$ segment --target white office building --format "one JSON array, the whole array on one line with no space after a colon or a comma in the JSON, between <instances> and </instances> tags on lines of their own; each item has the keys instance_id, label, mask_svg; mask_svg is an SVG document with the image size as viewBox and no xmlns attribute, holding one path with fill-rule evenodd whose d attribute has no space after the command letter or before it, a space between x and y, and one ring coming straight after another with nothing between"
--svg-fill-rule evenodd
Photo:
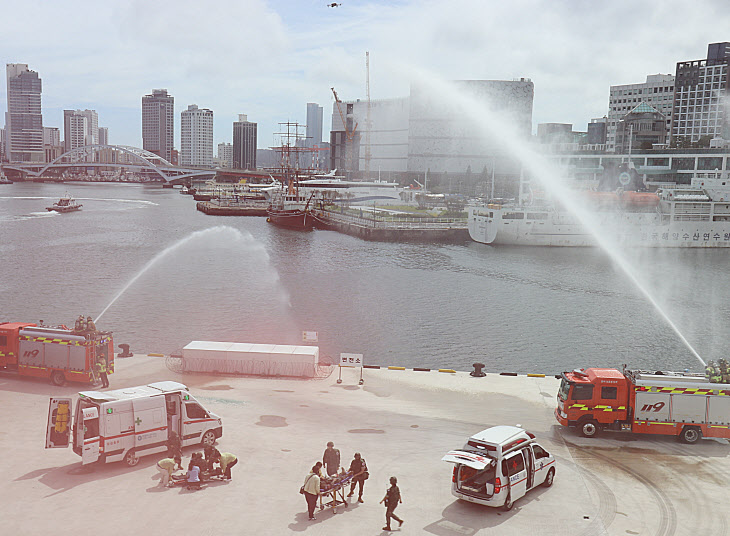
<instances>
[{"instance_id":1,"label":"white office building","mask_svg":"<svg viewBox=\"0 0 730 536\"><path fill-rule=\"evenodd\" d=\"M213 111L206 109L200 109L194 103L181 113L181 141L180 164L184 166L190 166L213 167Z\"/></svg>"},{"instance_id":2,"label":"white office building","mask_svg":"<svg viewBox=\"0 0 730 536\"><path fill-rule=\"evenodd\" d=\"M219 143L217 147L218 147L217 159L219 167L229 168L233 168L233 145L230 143Z\"/></svg>"},{"instance_id":3,"label":"white office building","mask_svg":"<svg viewBox=\"0 0 730 536\"><path fill-rule=\"evenodd\" d=\"M675 76L670 74L648 75L645 83L610 86L609 107L606 125L606 152L616 152L616 133L619 121L641 103L646 103L664 115L667 131L671 128Z\"/></svg>"},{"instance_id":4,"label":"white office building","mask_svg":"<svg viewBox=\"0 0 730 536\"><path fill-rule=\"evenodd\" d=\"M81 147L88 145L95 145L99 143L98 115L95 110L64 110L64 147L66 152Z\"/></svg>"}]
</instances>

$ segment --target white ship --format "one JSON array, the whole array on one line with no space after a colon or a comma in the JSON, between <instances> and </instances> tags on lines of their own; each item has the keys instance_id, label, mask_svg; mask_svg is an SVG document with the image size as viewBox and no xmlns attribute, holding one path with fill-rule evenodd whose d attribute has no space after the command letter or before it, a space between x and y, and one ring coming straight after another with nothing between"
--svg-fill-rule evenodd
<instances>
[{"instance_id":1,"label":"white ship","mask_svg":"<svg viewBox=\"0 0 730 536\"><path fill-rule=\"evenodd\" d=\"M362 205L415 205L415 193L421 190L402 187L397 183L378 180L362 181L353 181L345 180L344 178L333 174L315 176L313 179L299 180L298 187L300 194L307 196L313 193L318 194L314 197L321 197L337 204Z\"/></svg>"},{"instance_id":2,"label":"white ship","mask_svg":"<svg viewBox=\"0 0 730 536\"><path fill-rule=\"evenodd\" d=\"M593 213L597 223L610 240L629 246L648 247L730 247L730 179L694 179L691 186L659 190L655 193L645 192L584 192L576 195L584 197L587 205L594 207ZM527 205L523 203L491 204L468 207L468 230L472 239L480 243L500 245L551 246L596 246L596 240L573 215L555 203L540 205Z\"/></svg>"}]
</instances>

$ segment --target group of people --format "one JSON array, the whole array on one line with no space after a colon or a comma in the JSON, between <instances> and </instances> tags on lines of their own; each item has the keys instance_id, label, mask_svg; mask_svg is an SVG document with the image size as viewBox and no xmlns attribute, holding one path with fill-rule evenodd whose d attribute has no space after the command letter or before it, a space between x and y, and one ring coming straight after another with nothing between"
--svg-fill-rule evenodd
<instances>
[{"instance_id":1,"label":"group of people","mask_svg":"<svg viewBox=\"0 0 730 536\"><path fill-rule=\"evenodd\" d=\"M96 331L96 327L94 322L91 316L87 316L85 320L83 315L79 315L75 322L74 329L75 332L91 332Z\"/></svg>"},{"instance_id":2,"label":"group of people","mask_svg":"<svg viewBox=\"0 0 730 536\"><path fill-rule=\"evenodd\" d=\"M220 475L223 480L232 480L231 471L238 461L236 455L229 453L221 453L214 445L204 446L203 452L194 452L188 465L185 480L187 490L195 490L200 489L202 479L204 475ZM175 485L169 481L176 469L182 469L182 443L177 433L172 431L167 443L168 457L161 460L156 464L161 474L161 485L171 487ZM215 464L219 464L219 468L215 468Z\"/></svg>"},{"instance_id":3,"label":"group of people","mask_svg":"<svg viewBox=\"0 0 730 536\"><path fill-rule=\"evenodd\" d=\"M341 457L339 449L334 448L334 443L329 441L322 457L322 462L317 462L308 474L300 491L305 497L307 505L309 520L316 520L314 513L321 490L322 481L336 476L340 471ZM356 451L350 464L348 473L353 474L349 493L346 497L353 497L356 487L358 488L358 503L364 503L363 496L364 483L369 477L369 472L365 459ZM398 522L400 527L404 521L394 514L396 508L402 501L400 491L397 485L397 478L393 476L390 480L390 485L380 503L386 506L386 525L383 530L391 530L391 518Z\"/></svg>"},{"instance_id":4,"label":"group of people","mask_svg":"<svg viewBox=\"0 0 730 536\"><path fill-rule=\"evenodd\" d=\"M707 363L705 371L707 377L711 383L730 383L730 366L725 358L720 358L717 363L711 360Z\"/></svg>"}]
</instances>

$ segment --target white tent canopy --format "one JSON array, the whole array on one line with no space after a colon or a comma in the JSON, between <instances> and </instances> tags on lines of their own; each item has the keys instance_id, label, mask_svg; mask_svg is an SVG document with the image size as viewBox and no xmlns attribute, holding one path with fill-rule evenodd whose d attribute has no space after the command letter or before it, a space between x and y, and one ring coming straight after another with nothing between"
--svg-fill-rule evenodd
<instances>
[{"instance_id":1,"label":"white tent canopy","mask_svg":"<svg viewBox=\"0 0 730 536\"><path fill-rule=\"evenodd\" d=\"M272 376L312 377L316 375L320 347L246 343L236 342L193 341L183 348L183 371L188 372L203 372L245 374Z\"/></svg>"}]
</instances>

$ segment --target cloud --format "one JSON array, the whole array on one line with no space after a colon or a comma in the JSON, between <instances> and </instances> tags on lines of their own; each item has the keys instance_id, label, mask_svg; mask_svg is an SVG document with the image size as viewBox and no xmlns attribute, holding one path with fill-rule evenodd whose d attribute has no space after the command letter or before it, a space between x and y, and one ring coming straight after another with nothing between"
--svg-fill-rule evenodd
<instances>
[{"instance_id":1,"label":"cloud","mask_svg":"<svg viewBox=\"0 0 730 536\"><path fill-rule=\"evenodd\" d=\"M365 50L371 51L371 98L388 98L408 95L411 70L427 70L445 79L496 79L531 78L535 85L534 122L567 122L582 130L590 119L607 113L609 86L643 82L647 74L674 73L676 62L705 57L707 43L730 40L726 2L714 0L698 0L690 7L676 0L616 0L609 3L562 0L518 0L511 2L456 0L345 2L335 10L316 0L221 0L210 3L189 0L131 1L108 3L73 0L61 4L31 0L6 4L0 29L0 49L6 62L28 63L44 80L45 123L60 126L62 108L95 108L115 142L140 145L140 97L154 88L166 88L175 96L178 126L180 112L192 103L215 110L216 141L231 141L231 123L239 112L258 122L260 146L269 146L281 120L304 120L305 102L318 102L325 107L325 130L329 129L333 85L343 99L365 98ZM4 102L5 85L0 86L0 102Z\"/></svg>"}]
</instances>

